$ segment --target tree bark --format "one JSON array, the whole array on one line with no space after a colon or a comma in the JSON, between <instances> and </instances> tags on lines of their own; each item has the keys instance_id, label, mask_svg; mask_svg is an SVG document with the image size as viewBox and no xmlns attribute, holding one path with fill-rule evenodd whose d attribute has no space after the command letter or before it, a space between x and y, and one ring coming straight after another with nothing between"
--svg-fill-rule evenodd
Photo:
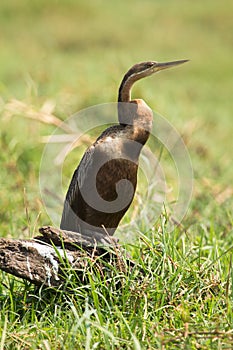
<instances>
[{"instance_id":1,"label":"tree bark","mask_svg":"<svg viewBox=\"0 0 233 350\"><path fill-rule=\"evenodd\" d=\"M0 269L11 274L29 281L37 285L45 285L51 287L58 287L66 282L66 272L72 270L78 272L77 276L80 276L83 282L85 279L85 270L89 262L96 265L97 268L103 271L104 262L109 262L116 265L118 270L125 271L135 264L128 258L125 259L125 252L118 244L116 239L107 235L105 236L94 232L91 236L84 236L79 233L62 230L50 226L46 226L39 229L39 233L43 234L30 240L0 238Z\"/></svg>"}]
</instances>

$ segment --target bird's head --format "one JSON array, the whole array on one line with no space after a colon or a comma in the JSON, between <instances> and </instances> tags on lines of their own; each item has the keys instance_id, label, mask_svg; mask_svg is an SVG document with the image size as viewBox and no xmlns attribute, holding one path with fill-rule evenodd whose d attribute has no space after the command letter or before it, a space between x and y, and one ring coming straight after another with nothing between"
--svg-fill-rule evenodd
<instances>
[{"instance_id":1,"label":"bird's head","mask_svg":"<svg viewBox=\"0 0 233 350\"><path fill-rule=\"evenodd\" d=\"M141 99L137 99L131 100L131 89L134 83L142 78L147 77L162 70L177 66L184 63L189 60L177 60L179 61L162 62L150 61L138 63L131 67L125 75L122 81L119 89L118 104L118 119L120 124L125 125L133 125L141 134L146 133L144 139L148 138L148 136L151 130L152 126L153 113L149 106Z\"/></svg>"},{"instance_id":2,"label":"bird's head","mask_svg":"<svg viewBox=\"0 0 233 350\"><path fill-rule=\"evenodd\" d=\"M162 70L170 68L184 63L188 61L189 60L177 60L179 61L163 62L151 61L143 62L136 64L132 67L129 70L126 74L127 77L134 77L135 81L136 81L142 78L149 76Z\"/></svg>"},{"instance_id":3,"label":"bird's head","mask_svg":"<svg viewBox=\"0 0 233 350\"><path fill-rule=\"evenodd\" d=\"M145 77L147 77L160 71L166 69L174 67L184 63L188 61L187 59L183 60L180 60L167 62L163 62L149 61L138 63L131 67L125 75L121 83L119 90L118 102L130 102L130 91L132 87L133 84L137 81Z\"/></svg>"}]
</instances>

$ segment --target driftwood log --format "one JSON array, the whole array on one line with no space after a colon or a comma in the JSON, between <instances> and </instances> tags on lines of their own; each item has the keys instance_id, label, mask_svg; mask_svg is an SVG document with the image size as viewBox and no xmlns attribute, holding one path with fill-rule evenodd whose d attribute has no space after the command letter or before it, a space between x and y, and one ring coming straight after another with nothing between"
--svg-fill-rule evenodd
<instances>
[{"instance_id":1,"label":"driftwood log","mask_svg":"<svg viewBox=\"0 0 233 350\"><path fill-rule=\"evenodd\" d=\"M65 283L66 277L64 271L67 271L67 266L80 275L84 276L87 265L90 260L94 265L98 259L97 268L101 269L101 260L114 263L119 270L124 271L128 268L134 266L133 262L125 258L125 253L114 238L109 236L95 233L91 236L84 236L78 233L61 230L50 226L46 226L39 229L41 235L29 240L0 238L0 269L16 276L27 280L37 285L41 285L57 287Z\"/></svg>"}]
</instances>

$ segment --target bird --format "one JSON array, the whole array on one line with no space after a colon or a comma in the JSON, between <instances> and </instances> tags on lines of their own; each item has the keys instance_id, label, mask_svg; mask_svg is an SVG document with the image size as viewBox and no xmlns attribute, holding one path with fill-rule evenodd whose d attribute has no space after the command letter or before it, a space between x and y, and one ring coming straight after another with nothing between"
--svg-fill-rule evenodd
<instances>
[{"instance_id":1,"label":"bird","mask_svg":"<svg viewBox=\"0 0 233 350\"><path fill-rule=\"evenodd\" d=\"M90 237L93 233L112 236L132 202L136 190L138 165L140 153L148 139L152 128L153 117L153 113L150 107L141 99L135 99L131 100L131 90L134 83L141 79L152 75L162 70L180 65L188 61L183 59L175 61L166 62L148 61L135 64L130 68L124 76L119 88L118 97L118 124L111 126L102 132L93 144L87 149L73 175L66 195L64 204L60 226L62 230L77 232Z\"/></svg>"}]
</instances>

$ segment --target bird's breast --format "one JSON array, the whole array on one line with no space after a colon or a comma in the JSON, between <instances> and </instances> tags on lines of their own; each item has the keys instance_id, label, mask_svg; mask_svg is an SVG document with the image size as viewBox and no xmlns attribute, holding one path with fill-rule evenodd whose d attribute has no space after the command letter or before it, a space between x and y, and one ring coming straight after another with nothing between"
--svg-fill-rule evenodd
<instances>
[{"instance_id":1,"label":"bird's breast","mask_svg":"<svg viewBox=\"0 0 233 350\"><path fill-rule=\"evenodd\" d=\"M89 183L96 187L98 192L104 200L111 201L117 199L117 187L121 181L121 187L122 195L127 196L128 191L127 180L131 185L135 191L137 180L138 158L140 151L141 145L126 138L120 134L119 136L115 135L109 135L100 140L94 147L92 155L91 166L88 167L88 172L86 172L85 181L88 186L89 191L92 191L91 187ZM122 180L126 180L124 187Z\"/></svg>"}]
</instances>

